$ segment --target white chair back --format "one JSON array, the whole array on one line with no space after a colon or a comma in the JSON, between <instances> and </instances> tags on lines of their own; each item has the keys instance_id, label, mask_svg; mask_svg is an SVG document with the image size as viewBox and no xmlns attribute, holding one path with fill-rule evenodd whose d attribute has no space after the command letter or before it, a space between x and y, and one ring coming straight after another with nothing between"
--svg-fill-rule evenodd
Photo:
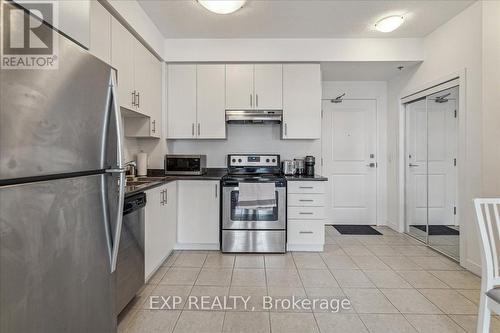
<instances>
[{"instance_id":1,"label":"white chair back","mask_svg":"<svg viewBox=\"0 0 500 333\"><path fill-rule=\"evenodd\" d=\"M500 285L500 268L499 264L500 250L500 216L499 214L500 198L476 199L474 201L477 217L477 221L481 239L482 258L483 286L487 290Z\"/></svg>"}]
</instances>

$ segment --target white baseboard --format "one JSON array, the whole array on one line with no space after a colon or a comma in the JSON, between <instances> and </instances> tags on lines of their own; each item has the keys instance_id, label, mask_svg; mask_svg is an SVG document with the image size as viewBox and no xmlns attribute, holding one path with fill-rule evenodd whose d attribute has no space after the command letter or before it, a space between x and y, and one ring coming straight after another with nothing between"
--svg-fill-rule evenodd
<instances>
[{"instance_id":1,"label":"white baseboard","mask_svg":"<svg viewBox=\"0 0 500 333\"><path fill-rule=\"evenodd\" d=\"M172 253L173 255L173 250L169 252L160 262L146 278L145 276L145 283L147 283L151 278L158 270L163 264L169 258Z\"/></svg>"},{"instance_id":2,"label":"white baseboard","mask_svg":"<svg viewBox=\"0 0 500 333\"><path fill-rule=\"evenodd\" d=\"M175 250L220 250L220 245L219 243L215 244L197 243L177 243L175 247Z\"/></svg>"},{"instance_id":3,"label":"white baseboard","mask_svg":"<svg viewBox=\"0 0 500 333\"><path fill-rule=\"evenodd\" d=\"M462 266L471 272L481 277L482 271L480 264L474 262L469 259L467 259L466 261L465 259L465 264Z\"/></svg>"},{"instance_id":4,"label":"white baseboard","mask_svg":"<svg viewBox=\"0 0 500 333\"><path fill-rule=\"evenodd\" d=\"M300 251L323 252L324 250L324 244L319 245L317 244L287 244L287 251Z\"/></svg>"}]
</instances>

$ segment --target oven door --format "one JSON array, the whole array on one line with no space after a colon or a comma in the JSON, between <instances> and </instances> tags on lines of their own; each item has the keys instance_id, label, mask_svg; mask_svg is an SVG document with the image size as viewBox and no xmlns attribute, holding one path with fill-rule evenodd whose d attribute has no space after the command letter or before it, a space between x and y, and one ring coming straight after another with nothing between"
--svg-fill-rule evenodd
<instances>
[{"instance_id":1,"label":"oven door","mask_svg":"<svg viewBox=\"0 0 500 333\"><path fill-rule=\"evenodd\" d=\"M222 229L228 229L239 230L243 229L260 230L274 230L285 229L286 223L286 214L285 210L286 204L286 187L276 187L276 207L270 208L245 209L237 206L239 193L239 188L234 186L224 186L222 196Z\"/></svg>"}]
</instances>

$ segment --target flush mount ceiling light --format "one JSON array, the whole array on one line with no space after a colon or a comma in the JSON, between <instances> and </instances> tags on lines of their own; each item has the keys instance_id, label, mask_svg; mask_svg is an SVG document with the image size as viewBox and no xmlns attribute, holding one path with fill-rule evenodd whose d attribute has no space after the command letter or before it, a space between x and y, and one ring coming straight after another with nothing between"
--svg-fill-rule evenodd
<instances>
[{"instance_id":1,"label":"flush mount ceiling light","mask_svg":"<svg viewBox=\"0 0 500 333\"><path fill-rule=\"evenodd\" d=\"M215 13L220 14L229 14L234 12L238 10L243 7L247 0L197 0L200 4L208 10Z\"/></svg>"},{"instance_id":2,"label":"flush mount ceiling light","mask_svg":"<svg viewBox=\"0 0 500 333\"><path fill-rule=\"evenodd\" d=\"M382 19L376 22L375 27L375 29L381 32L385 32L385 33L394 31L395 30L404 22L404 16L400 15L392 15L394 16L389 16Z\"/></svg>"}]
</instances>

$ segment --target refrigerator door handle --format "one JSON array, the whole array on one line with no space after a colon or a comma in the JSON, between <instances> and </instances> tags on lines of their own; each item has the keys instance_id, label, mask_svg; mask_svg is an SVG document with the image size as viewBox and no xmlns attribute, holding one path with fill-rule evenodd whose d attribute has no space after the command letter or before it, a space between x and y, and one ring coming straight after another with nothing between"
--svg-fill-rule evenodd
<instances>
[{"instance_id":1,"label":"refrigerator door handle","mask_svg":"<svg viewBox=\"0 0 500 333\"><path fill-rule=\"evenodd\" d=\"M115 173L119 173L119 184L118 205L117 210L115 234L113 238L111 256L111 273L113 273L116 269L120 237L121 233L123 218L123 210L125 191L125 169L123 168L122 155L122 125L120 109L117 102L116 82L113 74L111 71L110 80L110 86L112 98L112 104L109 106L113 108L116 124L117 156L116 160L117 164L115 168L106 170L106 172Z\"/></svg>"}]
</instances>

